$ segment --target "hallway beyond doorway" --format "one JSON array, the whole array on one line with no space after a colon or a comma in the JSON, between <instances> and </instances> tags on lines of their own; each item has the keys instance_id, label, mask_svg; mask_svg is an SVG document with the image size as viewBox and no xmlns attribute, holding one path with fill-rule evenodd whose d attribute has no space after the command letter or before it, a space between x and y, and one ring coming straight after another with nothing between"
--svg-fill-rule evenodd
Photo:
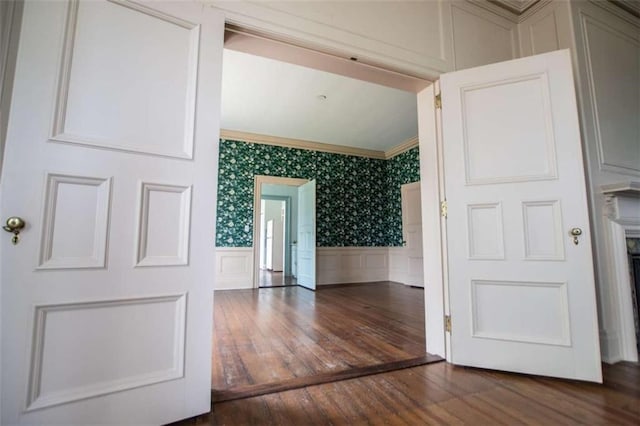
<instances>
[{"instance_id":1,"label":"hallway beyond doorway","mask_svg":"<svg viewBox=\"0 0 640 426\"><path fill-rule=\"evenodd\" d=\"M285 275L283 271L270 271L265 269L261 269L259 279L259 287L262 288L276 287L293 286L297 286L297 281L295 277L289 275Z\"/></svg>"}]
</instances>

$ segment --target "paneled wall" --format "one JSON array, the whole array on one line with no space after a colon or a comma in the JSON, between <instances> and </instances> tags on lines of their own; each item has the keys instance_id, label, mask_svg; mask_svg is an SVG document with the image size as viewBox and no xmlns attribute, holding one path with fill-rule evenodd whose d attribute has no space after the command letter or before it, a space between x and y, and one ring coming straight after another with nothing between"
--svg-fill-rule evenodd
<instances>
[{"instance_id":1,"label":"paneled wall","mask_svg":"<svg viewBox=\"0 0 640 426\"><path fill-rule=\"evenodd\" d=\"M432 77L452 68L452 50L450 32L449 2L440 0L431 1L383 2L337 1L308 2L300 1L271 1L247 2L213 1L211 5L224 11L228 22L247 28L257 28L275 38L298 43L302 41L303 45L349 58L355 57L362 62L372 64L384 64L417 76ZM393 15L398 19L388 19Z\"/></svg>"},{"instance_id":2,"label":"paneled wall","mask_svg":"<svg viewBox=\"0 0 640 426\"><path fill-rule=\"evenodd\" d=\"M394 249L387 247L320 247L317 251L317 285L384 281L399 278L405 275L399 274L390 276L389 265L389 250ZM236 248L218 247L216 251L216 262L215 269L217 290L238 289L253 288L252 274L253 268L253 251L251 247Z\"/></svg>"},{"instance_id":3,"label":"paneled wall","mask_svg":"<svg viewBox=\"0 0 640 426\"><path fill-rule=\"evenodd\" d=\"M618 291L617 268L613 255L606 196L602 186L640 180L640 20L607 2L573 2L553 1L520 24L521 45L524 56L569 47L573 52L583 139L583 149L586 159L586 175L589 194L592 237L595 257L602 356L605 361L612 362L630 358L624 349L625 336L620 335L625 327L620 313L627 310L625 304L630 304L630 292Z\"/></svg>"},{"instance_id":4,"label":"paneled wall","mask_svg":"<svg viewBox=\"0 0 640 426\"><path fill-rule=\"evenodd\" d=\"M512 59L519 56L519 51L517 25L513 22L467 2L459 1L450 5L452 24L452 37L454 51L452 69L459 70Z\"/></svg>"}]
</instances>

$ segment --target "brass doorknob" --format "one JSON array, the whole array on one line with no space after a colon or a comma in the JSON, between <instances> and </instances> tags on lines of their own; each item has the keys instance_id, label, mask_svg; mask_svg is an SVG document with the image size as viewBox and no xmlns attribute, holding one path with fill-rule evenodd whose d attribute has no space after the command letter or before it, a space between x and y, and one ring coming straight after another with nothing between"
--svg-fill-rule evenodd
<instances>
[{"instance_id":1,"label":"brass doorknob","mask_svg":"<svg viewBox=\"0 0 640 426\"><path fill-rule=\"evenodd\" d=\"M576 246L579 242L578 236L582 235L582 230L579 228L575 227L570 230L570 234L573 238L573 241Z\"/></svg>"},{"instance_id":2,"label":"brass doorknob","mask_svg":"<svg viewBox=\"0 0 640 426\"><path fill-rule=\"evenodd\" d=\"M26 223L22 218L18 217L9 217L6 222L6 225L2 227L6 231L14 234L12 238L12 242L14 245L18 243L20 231L25 227Z\"/></svg>"}]
</instances>

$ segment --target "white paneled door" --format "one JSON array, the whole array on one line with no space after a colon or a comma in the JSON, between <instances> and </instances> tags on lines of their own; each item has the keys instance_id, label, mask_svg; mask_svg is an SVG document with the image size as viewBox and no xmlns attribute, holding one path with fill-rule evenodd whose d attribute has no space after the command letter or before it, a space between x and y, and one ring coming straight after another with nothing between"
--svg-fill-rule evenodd
<instances>
[{"instance_id":1,"label":"white paneled door","mask_svg":"<svg viewBox=\"0 0 640 426\"><path fill-rule=\"evenodd\" d=\"M298 258L297 271L297 284L313 290L316 289L316 191L316 181L312 180L298 187L298 239L297 254Z\"/></svg>"},{"instance_id":2,"label":"white paneled door","mask_svg":"<svg viewBox=\"0 0 640 426\"><path fill-rule=\"evenodd\" d=\"M601 382L601 370L590 232L579 128L570 55L567 50L441 75L442 115L446 195L448 204L447 234L451 331L451 359L454 364Z\"/></svg>"},{"instance_id":3,"label":"white paneled door","mask_svg":"<svg viewBox=\"0 0 640 426\"><path fill-rule=\"evenodd\" d=\"M407 275L405 284L413 286L424 287L423 249L422 232L421 191L420 182L413 182L401 186L401 196L402 226L404 247L406 266Z\"/></svg>"},{"instance_id":4,"label":"white paneled door","mask_svg":"<svg viewBox=\"0 0 640 426\"><path fill-rule=\"evenodd\" d=\"M70 1L26 2L25 6L2 180L1 217L18 216L27 223L14 246L9 233L0 234L2 303L2 424L163 424L209 411L214 248L215 192L221 64L224 20L217 12L192 2Z\"/></svg>"}]
</instances>

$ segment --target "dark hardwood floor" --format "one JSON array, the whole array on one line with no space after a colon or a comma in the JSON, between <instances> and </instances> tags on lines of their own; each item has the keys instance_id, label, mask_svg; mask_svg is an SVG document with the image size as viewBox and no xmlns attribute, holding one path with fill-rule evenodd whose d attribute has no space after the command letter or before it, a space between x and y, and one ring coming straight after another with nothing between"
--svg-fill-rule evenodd
<instances>
[{"instance_id":1,"label":"dark hardwood floor","mask_svg":"<svg viewBox=\"0 0 640 426\"><path fill-rule=\"evenodd\" d=\"M443 362L412 368L235 401L214 404L210 414L174 424L174 426L207 425L359 425L367 424L408 425L436 424L509 425L531 424L542 425L640 425L640 365L635 363L619 363L612 366L604 365L604 385L458 367Z\"/></svg>"},{"instance_id":2,"label":"dark hardwood floor","mask_svg":"<svg viewBox=\"0 0 640 426\"><path fill-rule=\"evenodd\" d=\"M307 377L318 376L401 361L414 360L425 355L424 316L424 290L389 282L367 284L325 287L315 292L299 287L290 287L244 290L216 291L214 298L214 322L212 388L216 392L245 389L249 386L281 383ZM296 387L305 383L298 381Z\"/></svg>"},{"instance_id":3,"label":"dark hardwood floor","mask_svg":"<svg viewBox=\"0 0 640 426\"><path fill-rule=\"evenodd\" d=\"M417 355L424 355L423 291L387 282L373 285L336 286L313 292L298 287L216 292L213 386L219 396L232 395L234 390L277 382L282 384L324 376L341 379L293 389L272 387L271 393L240 399L229 398L221 402L212 401L212 413L173 424L174 426L207 425L322 425L380 424L401 425L436 424L510 425L523 424L591 424L640 425L640 363L624 363L604 366L604 385L453 366L444 362L422 365L353 378L342 373L388 363L403 357L410 360Z\"/></svg>"}]
</instances>

